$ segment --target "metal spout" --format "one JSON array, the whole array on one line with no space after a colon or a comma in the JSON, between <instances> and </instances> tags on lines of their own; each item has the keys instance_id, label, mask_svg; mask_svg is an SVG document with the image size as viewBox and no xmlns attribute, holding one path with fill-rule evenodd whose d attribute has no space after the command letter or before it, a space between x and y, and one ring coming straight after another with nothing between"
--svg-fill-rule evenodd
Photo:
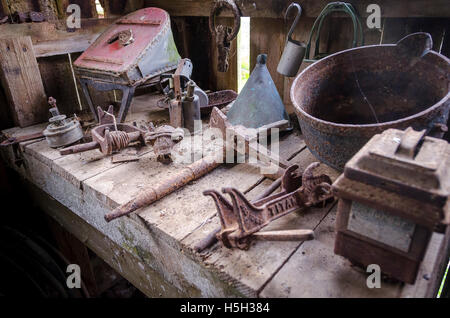
<instances>
[{"instance_id":1,"label":"metal spout","mask_svg":"<svg viewBox=\"0 0 450 318\"><path fill-rule=\"evenodd\" d=\"M283 103L266 65L267 58L267 54L260 54L257 58L257 63L244 87L231 108L227 114L229 122L234 125L241 125L248 128L258 128L282 120L289 120Z\"/></svg>"}]
</instances>

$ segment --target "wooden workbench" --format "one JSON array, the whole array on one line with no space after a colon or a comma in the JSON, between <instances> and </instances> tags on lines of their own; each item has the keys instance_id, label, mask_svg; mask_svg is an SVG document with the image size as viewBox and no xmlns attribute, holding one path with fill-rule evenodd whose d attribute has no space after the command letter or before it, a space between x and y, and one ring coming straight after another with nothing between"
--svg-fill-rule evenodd
<instances>
[{"instance_id":1,"label":"wooden workbench","mask_svg":"<svg viewBox=\"0 0 450 318\"><path fill-rule=\"evenodd\" d=\"M163 165L157 161L150 146L139 150L140 161L113 164L110 157L105 157L97 150L62 157L57 150L49 148L45 139L20 144L19 153L24 165L15 165L12 147L2 149L2 156L6 163L32 184L30 191L41 208L149 297L187 296L192 297L228 297L237 296L260 297L422 297L435 295L442 269L446 264L448 249L443 234L434 233L415 285L383 282L380 289L369 289L366 285L366 273L333 253L335 232L336 204L330 204L323 208L315 208L303 213L293 213L279 219L267 228L273 229L314 228L316 240L304 242L255 242L248 251L226 249L217 244L199 254L193 251L193 247L220 224L213 200L202 195L202 190L232 186L244 192L251 199L261 193L272 181L261 177L258 169L247 164L223 165L204 177L175 192L149 207L144 208L129 216L106 223L103 216L117 206L130 200L141 190L175 172L182 164ZM300 133L296 131L282 137L280 143L280 155L303 169L315 159L307 149ZM135 97L127 121L168 120L166 111L150 107L149 98ZM46 123L22 129L14 128L3 132L14 138L44 129ZM318 170L328 173L334 181L339 173L322 164ZM140 106L152 110L139 111Z\"/></svg>"}]
</instances>

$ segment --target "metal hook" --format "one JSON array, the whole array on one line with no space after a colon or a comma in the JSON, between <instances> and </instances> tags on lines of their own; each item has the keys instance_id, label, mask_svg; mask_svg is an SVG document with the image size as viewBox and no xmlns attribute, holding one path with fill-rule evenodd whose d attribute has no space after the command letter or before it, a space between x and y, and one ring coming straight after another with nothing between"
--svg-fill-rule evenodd
<instances>
[{"instance_id":1,"label":"metal hook","mask_svg":"<svg viewBox=\"0 0 450 318\"><path fill-rule=\"evenodd\" d=\"M288 33L287 37L287 41L292 41L292 40L291 36L298 22L302 12L302 9L300 5L294 2L290 4L286 11L285 16L285 20L286 22L289 11L294 7L297 8L297 14L295 19Z\"/></svg>"}]
</instances>

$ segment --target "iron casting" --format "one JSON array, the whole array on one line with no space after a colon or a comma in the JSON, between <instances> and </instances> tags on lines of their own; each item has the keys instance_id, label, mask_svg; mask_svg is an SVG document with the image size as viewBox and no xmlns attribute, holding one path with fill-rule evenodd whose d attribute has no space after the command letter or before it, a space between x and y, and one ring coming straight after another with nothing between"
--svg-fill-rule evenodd
<instances>
[{"instance_id":1,"label":"iron casting","mask_svg":"<svg viewBox=\"0 0 450 318\"><path fill-rule=\"evenodd\" d=\"M82 139L84 136L80 123L77 119L67 119L66 115L62 115L60 114L56 104L56 100L50 96L48 102L51 107L50 112L52 116L49 120L49 124L43 133L50 147L55 148L66 146L70 145Z\"/></svg>"},{"instance_id":2,"label":"iron casting","mask_svg":"<svg viewBox=\"0 0 450 318\"><path fill-rule=\"evenodd\" d=\"M417 130L426 129L430 136L441 138L445 132L450 108L450 59L432 50L432 39L428 33L415 33L407 36L395 44L374 45L350 49L328 56L309 66L297 76L291 88L291 98L308 148L319 160L337 169L342 171L346 162L373 136L389 128L405 129L410 126Z\"/></svg>"},{"instance_id":3,"label":"iron casting","mask_svg":"<svg viewBox=\"0 0 450 318\"><path fill-rule=\"evenodd\" d=\"M310 165L301 176L295 173L299 166L294 165L287 168L282 179L282 188L281 192L265 197L252 203L251 204L239 190L231 187L222 189L222 193L227 193L231 198L231 203L221 194L215 190L208 190L203 192L204 195L208 195L213 198L217 208L221 224L221 230L217 235L218 240L227 248L231 248L248 249L250 245L253 235L274 220L292 212L305 209L318 204L323 204L334 197L331 192L331 179L326 175L313 176L313 170L320 165L317 162ZM307 239L313 239L311 232L300 232L305 235L294 236L292 232L289 231L284 233L278 231L277 235L271 234L272 239L290 240L294 238Z\"/></svg>"}]
</instances>

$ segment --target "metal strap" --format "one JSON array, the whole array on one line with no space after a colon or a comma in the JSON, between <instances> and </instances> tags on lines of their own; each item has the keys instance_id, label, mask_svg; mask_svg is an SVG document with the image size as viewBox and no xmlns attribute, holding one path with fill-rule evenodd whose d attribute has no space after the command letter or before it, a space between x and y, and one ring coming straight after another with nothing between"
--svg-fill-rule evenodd
<instances>
[{"instance_id":1,"label":"metal strap","mask_svg":"<svg viewBox=\"0 0 450 318\"><path fill-rule=\"evenodd\" d=\"M314 23L309 38L306 48L305 57L306 57L304 61L309 62L314 62L324 57L329 54L322 54L319 52L320 40L320 35L324 20L327 16L333 12L344 12L348 14L351 18L353 23L353 38L352 47L358 47L358 37L360 40L360 45L364 45L364 37L361 23L359 17L358 17L354 8L350 3L340 2L332 2L327 5L322 11ZM317 32L315 43L315 49L313 58L309 60L310 54L311 43L313 35Z\"/></svg>"}]
</instances>

